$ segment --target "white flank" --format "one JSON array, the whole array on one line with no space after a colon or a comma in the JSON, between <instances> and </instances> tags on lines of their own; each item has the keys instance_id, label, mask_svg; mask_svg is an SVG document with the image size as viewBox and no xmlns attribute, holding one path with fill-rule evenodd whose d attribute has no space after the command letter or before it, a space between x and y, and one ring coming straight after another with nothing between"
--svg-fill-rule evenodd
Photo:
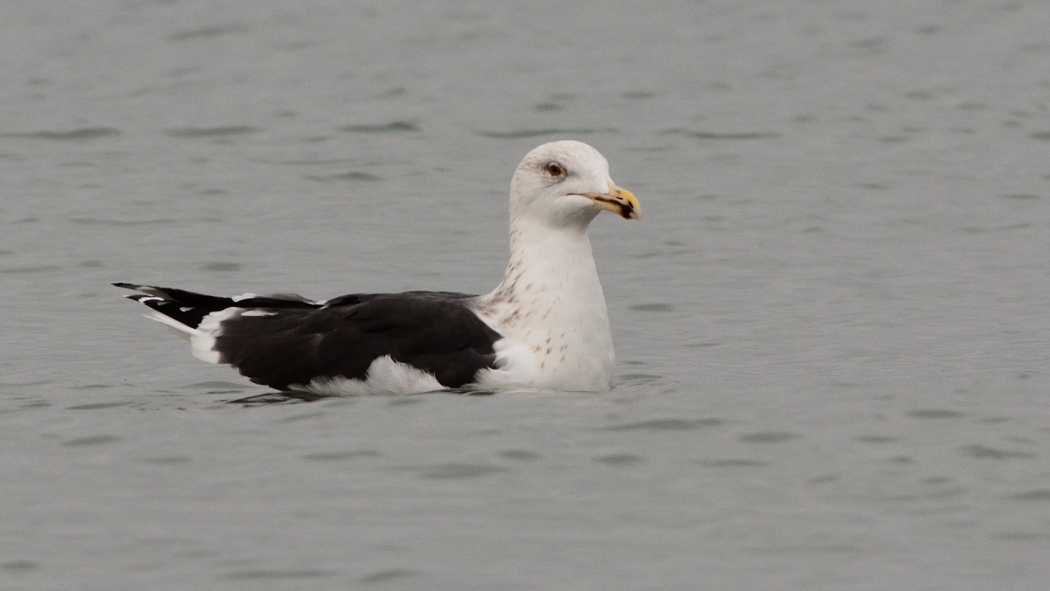
<instances>
[{"instance_id":1,"label":"white flank","mask_svg":"<svg viewBox=\"0 0 1050 591\"><path fill-rule=\"evenodd\" d=\"M358 396L412 394L436 391L445 389L433 375L410 365L395 361L389 355L377 358L370 364L365 380L353 379L339 376L332 378L319 376L306 385L292 385L290 389L328 395L343 395Z\"/></svg>"},{"instance_id":2,"label":"white flank","mask_svg":"<svg viewBox=\"0 0 1050 591\"><path fill-rule=\"evenodd\" d=\"M481 389L498 389L510 386L523 385L536 385L538 377L541 371L540 365L542 361L523 343L515 341L509 338L503 338L493 344L498 369L481 369L475 377L473 385ZM493 324L486 319L487 324Z\"/></svg>"}]
</instances>

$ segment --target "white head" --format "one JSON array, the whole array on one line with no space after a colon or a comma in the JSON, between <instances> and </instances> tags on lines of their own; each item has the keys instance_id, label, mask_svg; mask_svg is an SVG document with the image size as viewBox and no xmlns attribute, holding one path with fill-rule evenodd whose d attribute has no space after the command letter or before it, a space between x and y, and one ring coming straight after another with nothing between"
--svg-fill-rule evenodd
<instances>
[{"instance_id":1,"label":"white head","mask_svg":"<svg viewBox=\"0 0 1050 591\"><path fill-rule=\"evenodd\" d=\"M567 140L548 143L534 149L526 155L515 171L511 184L510 211L512 220L525 219L540 222L551 228L570 226L582 229L602 210L611 211L627 219L640 219L640 206L633 194L615 185L609 175L608 162L596 149L582 142Z\"/></svg>"}]
</instances>

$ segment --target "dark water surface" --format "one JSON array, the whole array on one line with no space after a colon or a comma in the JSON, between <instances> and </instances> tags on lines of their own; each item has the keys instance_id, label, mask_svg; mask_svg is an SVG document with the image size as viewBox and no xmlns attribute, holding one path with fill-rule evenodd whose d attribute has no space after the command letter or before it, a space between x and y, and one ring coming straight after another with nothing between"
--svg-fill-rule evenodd
<instances>
[{"instance_id":1,"label":"dark water surface","mask_svg":"<svg viewBox=\"0 0 1050 591\"><path fill-rule=\"evenodd\" d=\"M1036 2L858 1L575 3L224 2L115 0L0 4L0 290L0 588L7 589L903 589L1046 589L1050 551L1050 6ZM131 280L225 294L297 291L317 299L347 292L413 289L490 290L506 264L506 190L516 162L533 146L563 137L591 142L609 158L614 180L638 194L646 216L640 225L603 215L591 232L612 318L620 363L611 393L302 400L267 395L226 369L203 364L107 283Z\"/></svg>"}]
</instances>

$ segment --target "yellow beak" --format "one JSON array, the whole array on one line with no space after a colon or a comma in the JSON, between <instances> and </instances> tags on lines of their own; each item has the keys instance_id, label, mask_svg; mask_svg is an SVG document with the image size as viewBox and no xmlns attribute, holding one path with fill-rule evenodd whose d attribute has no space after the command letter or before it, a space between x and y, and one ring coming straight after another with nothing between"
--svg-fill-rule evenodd
<instances>
[{"instance_id":1,"label":"yellow beak","mask_svg":"<svg viewBox=\"0 0 1050 591\"><path fill-rule=\"evenodd\" d=\"M578 194L593 200L595 208L610 211L619 215L625 219L641 219L641 214L639 201L631 192L616 185L609 181L609 193L588 193Z\"/></svg>"}]
</instances>

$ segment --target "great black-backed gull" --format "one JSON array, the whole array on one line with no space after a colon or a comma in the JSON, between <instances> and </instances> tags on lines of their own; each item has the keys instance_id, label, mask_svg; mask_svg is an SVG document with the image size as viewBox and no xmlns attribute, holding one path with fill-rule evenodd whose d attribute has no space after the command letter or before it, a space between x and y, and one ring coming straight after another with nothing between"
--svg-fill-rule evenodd
<instances>
[{"instance_id":1,"label":"great black-backed gull","mask_svg":"<svg viewBox=\"0 0 1050 591\"><path fill-rule=\"evenodd\" d=\"M149 316L191 341L193 355L207 362L231 365L253 382L280 390L312 392L329 395L402 394L452 389L489 390L526 387L571 391L601 391L610 388L614 366L614 352L605 301L585 229L603 209L627 219L639 219L640 206L634 195L611 182L606 159L593 147L575 140L543 144L527 154L513 174L510 193L510 259L502 282L486 295L419 291L385 294L352 294L316 302L294 295L217 297L170 288L121 283L113 284L142 293L126 296L152 308Z\"/></svg>"}]
</instances>

